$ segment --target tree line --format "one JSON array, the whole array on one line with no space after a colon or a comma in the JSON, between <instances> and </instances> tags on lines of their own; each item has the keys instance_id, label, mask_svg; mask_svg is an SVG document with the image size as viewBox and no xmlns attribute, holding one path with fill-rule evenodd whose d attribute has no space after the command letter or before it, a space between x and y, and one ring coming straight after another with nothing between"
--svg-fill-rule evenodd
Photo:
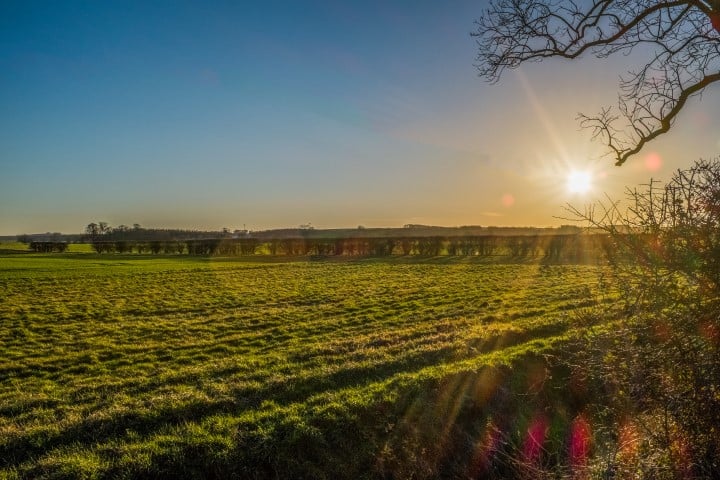
<instances>
[{"instance_id":1,"label":"tree line","mask_svg":"<svg viewBox=\"0 0 720 480\"><path fill-rule=\"evenodd\" d=\"M37 253L64 253L67 249L68 243L63 241L30 241L28 244L30 250Z\"/></svg>"},{"instance_id":2,"label":"tree line","mask_svg":"<svg viewBox=\"0 0 720 480\"><path fill-rule=\"evenodd\" d=\"M85 229L83 240L90 243L103 240L108 241L146 242L157 241L175 241L205 238L213 238L230 236L231 233L228 228L221 231L207 231L174 229L146 228L136 223L131 226L121 225L114 227L103 221L89 223Z\"/></svg>"},{"instance_id":3,"label":"tree line","mask_svg":"<svg viewBox=\"0 0 720 480\"><path fill-rule=\"evenodd\" d=\"M290 256L373 256L382 257L394 255L415 256L504 256L514 258L540 258L575 261L596 258L609 253L612 249L609 236L596 234L558 234L554 235L525 235L507 236L489 235L454 237L369 237L317 238L282 238L260 239L251 237L235 238L213 238L169 241L153 240L145 242L122 240L110 240L100 237L91 241L92 248L98 253L126 253L149 254L219 256L281 255Z\"/></svg>"}]
</instances>

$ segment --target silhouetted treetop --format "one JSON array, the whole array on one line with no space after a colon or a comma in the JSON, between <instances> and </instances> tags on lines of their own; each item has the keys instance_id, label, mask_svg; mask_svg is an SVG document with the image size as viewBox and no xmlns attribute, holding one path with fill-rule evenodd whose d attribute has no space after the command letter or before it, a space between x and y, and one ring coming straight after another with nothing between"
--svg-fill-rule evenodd
<instances>
[{"instance_id":1,"label":"silhouetted treetop","mask_svg":"<svg viewBox=\"0 0 720 480\"><path fill-rule=\"evenodd\" d=\"M618 166L642 150L646 143L669 131L676 117L691 96L701 93L705 87L720 80L720 0L668 1L640 0L594 0L584 1L562 0L492 0L477 22L477 30L474 34L478 47L477 66L480 76L493 83L499 80L505 69L517 67L523 63L551 57L574 59L586 53L604 58L616 53L626 53L639 48L648 55L645 63L621 78L618 108L605 108L593 116L580 115L581 126L591 129L594 137L604 142Z\"/></svg>"}]
</instances>

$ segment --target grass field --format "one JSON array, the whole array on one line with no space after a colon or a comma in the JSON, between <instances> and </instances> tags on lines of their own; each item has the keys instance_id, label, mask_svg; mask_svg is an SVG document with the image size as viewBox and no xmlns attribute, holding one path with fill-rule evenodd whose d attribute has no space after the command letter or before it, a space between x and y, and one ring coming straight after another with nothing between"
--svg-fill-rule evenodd
<instances>
[{"instance_id":1,"label":"grass field","mask_svg":"<svg viewBox=\"0 0 720 480\"><path fill-rule=\"evenodd\" d=\"M507 395L515 391L530 391L545 380L541 359L563 336L578 310L605 300L598 290L598 266L482 263L467 258L310 261L214 259L181 257L9 254L0 257L0 473L0 478L304 478L414 478L466 475L494 466L478 449L490 433L488 425L505 430L519 444L538 410L552 411L549 421L561 456L564 433L576 413L566 391L518 402Z\"/></svg>"}]
</instances>

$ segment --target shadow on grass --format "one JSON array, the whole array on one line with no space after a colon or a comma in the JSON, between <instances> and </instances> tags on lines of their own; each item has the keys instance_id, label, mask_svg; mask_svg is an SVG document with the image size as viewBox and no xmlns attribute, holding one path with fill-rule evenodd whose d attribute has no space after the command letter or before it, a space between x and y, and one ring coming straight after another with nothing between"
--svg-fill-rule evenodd
<instances>
[{"instance_id":1,"label":"shadow on grass","mask_svg":"<svg viewBox=\"0 0 720 480\"><path fill-rule=\"evenodd\" d=\"M62 447L91 446L126 437L130 431L141 436L149 436L169 426L201 421L205 418L219 414L238 415L245 411L259 409L265 400L279 406L304 403L310 398L325 392L347 388L368 386L402 373L412 373L423 368L455 361L515 345L544 336L557 334L562 327L555 324L523 332L506 332L502 335L472 342L465 347L473 350L460 350L455 346L419 351L394 360L372 365L363 365L307 378L270 382L258 387L239 388L232 392L232 398L216 401L201 401L144 412L125 412L106 418L84 421L53 435L45 431L8 439L0 447L0 457L4 467L20 467L24 463ZM193 378L178 376L169 381L147 383L130 390L121 390L125 394L138 395L171 385L196 384ZM342 442L356 442L352 436L336 430L343 425L334 425L326 434L331 435L341 435ZM279 432L283 429L294 429L293 425L279 425L271 424L264 427ZM274 449L274 441L258 440L261 445ZM357 428L385 428L385 426L370 426L358 425ZM413 387L413 393L421 393L424 387ZM392 405L384 405L380 410L398 408ZM233 374L232 370L216 373L222 375ZM263 465L256 465L252 468L264 469ZM253 445L246 446L251 450L257 447ZM254 460L245 458L245 464ZM309 457L303 462L310 462Z\"/></svg>"}]
</instances>

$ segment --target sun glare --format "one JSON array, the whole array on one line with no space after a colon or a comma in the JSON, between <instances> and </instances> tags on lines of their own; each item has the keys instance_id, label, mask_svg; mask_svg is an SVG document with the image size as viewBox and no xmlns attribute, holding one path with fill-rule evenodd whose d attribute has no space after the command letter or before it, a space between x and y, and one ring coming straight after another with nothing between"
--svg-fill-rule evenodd
<instances>
[{"instance_id":1,"label":"sun glare","mask_svg":"<svg viewBox=\"0 0 720 480\"><path fill-rule=\"evenodd\" d=\"M583 194L588 192L592 186L592 177L589 172L581 171L573 171L568 174L566 186L569 193L578 194Z\"/></svg>"}]
</instances>

